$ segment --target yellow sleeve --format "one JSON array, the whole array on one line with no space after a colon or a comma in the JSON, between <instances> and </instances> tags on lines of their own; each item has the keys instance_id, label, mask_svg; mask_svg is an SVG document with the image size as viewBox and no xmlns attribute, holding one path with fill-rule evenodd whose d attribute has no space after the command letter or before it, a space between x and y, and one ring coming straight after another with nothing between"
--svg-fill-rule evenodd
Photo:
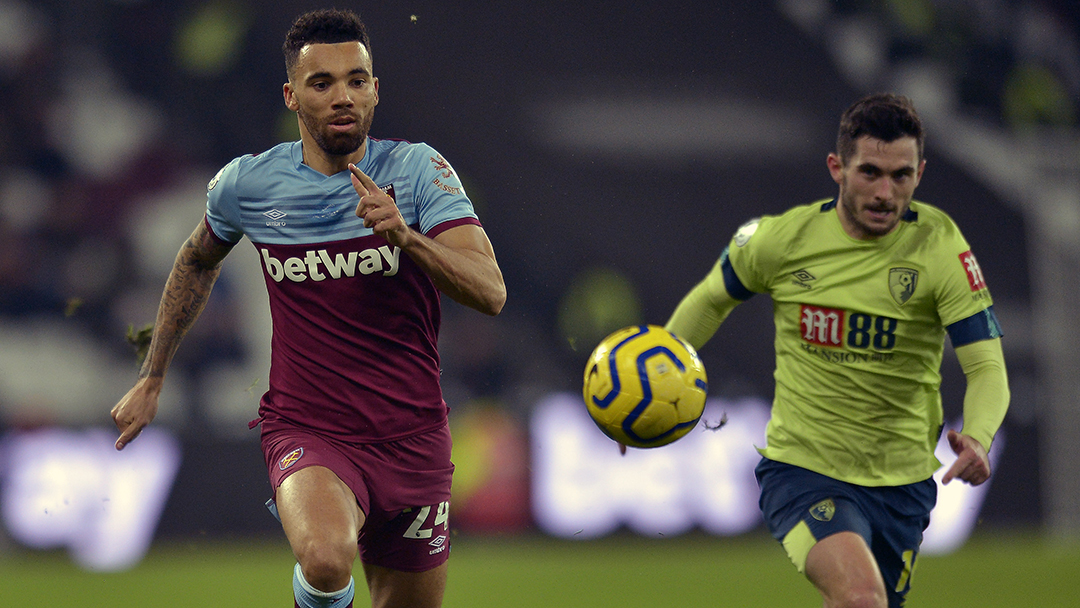
<instances>
[{"instance_id":1,"label":"yellow sleeve","mask_svg":"<svg viewBox=\"0 0 1080 608\"><path fill-rule=\"evenodd\" d=\"M962 433L973 437L989 450L993 438L1005 417L1010 397L1005 363L1000 338L972 342L954 349L967 380L967 385L963 407L963 417L964 421Z\"/></svg>"},{"instance_id":2,"label":"yellow sleeve","mask_svg":"<svg viewBox=\"0 0 1080 608\"><path fill-rule=\"evenodd\" d=\"M741 301L731 296L725 287L723 275L721 258L706 277L685 295L667 322L665 328L688 342L696 349L702 348L715 333L725 318Z\"/></svg>"}]
</instances>

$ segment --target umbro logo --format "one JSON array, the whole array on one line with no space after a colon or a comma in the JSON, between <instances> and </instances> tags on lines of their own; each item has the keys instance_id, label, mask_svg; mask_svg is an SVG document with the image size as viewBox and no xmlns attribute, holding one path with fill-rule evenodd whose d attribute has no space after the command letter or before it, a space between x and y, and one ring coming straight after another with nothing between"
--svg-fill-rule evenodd
<instances>
[{"instance_id":1,"label":"umbro logo","mask_svg":"<svg viewBox=\"0 0 1080 608\"><path fill-rule=\"evenodd\" d=\"M435 548L429 550L429 555L434 555L446 550L449 546L447 542L448 539L446 535L439 535L427 544Z\"/></svg>"},{"instance_id":2,"label":"umbro logo","mask_svg":"<svg viewBox=\"0 0 1080 608\"><path fill-rule=\"evenodd\" d=\"M800 269L790 273L794 278L792 283L806 289L813 289L809 282L816 280L816 277L811 273L805 269Z\"/></svg>"},{"instance_id":3,"label":"umbro logo","mask_svg":"<svg viewBox=\"0 0 1080 608\"><path fill-rule=\"evenodd\" d=\"M269 227L271 226L276 227L285 226L285 222L281 220L288 215L286 213L276 209L272 209L263 213L264 217L268 220L265 225Z\"/></svg>"}]
</instances>

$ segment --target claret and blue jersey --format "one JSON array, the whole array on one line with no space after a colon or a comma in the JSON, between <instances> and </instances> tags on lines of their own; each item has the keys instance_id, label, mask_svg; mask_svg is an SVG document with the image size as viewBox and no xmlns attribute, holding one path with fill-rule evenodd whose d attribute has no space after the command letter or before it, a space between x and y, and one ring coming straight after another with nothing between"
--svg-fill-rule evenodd
<instances>
[{"instance_id":1,"label":"claret and blue jersey","mask_svg":"<svg viewBox=\"0 0 1080 608\"><path fill-rule=\"evenodd\" d=\"M283 418L349 441L391 440L438 428L445 423L446 411L439 384L439 360L436 348L440 318L439 293L428 276L404 252L373 233L354 212L359 200L347 170L328 177L304 165L301 142L288 142L257 155L244 155L227 164L209 183L206 222L215 238L234 245L246 235L258 252L268 290L273 327L270 386L259 407L264 428ZM461 224L480 224L455 172L446 160L427 144L368 138L366 156L356 165L395 200L405 222L430 238Z\"/></svg>"}]
</instances>

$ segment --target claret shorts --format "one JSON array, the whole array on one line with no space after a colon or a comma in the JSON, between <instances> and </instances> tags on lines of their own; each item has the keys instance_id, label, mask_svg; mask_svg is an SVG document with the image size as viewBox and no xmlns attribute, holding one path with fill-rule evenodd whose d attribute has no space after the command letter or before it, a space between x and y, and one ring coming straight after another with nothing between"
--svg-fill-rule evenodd
<instances>
[{"instance_id":1,"label":"claret shorts","mask_svg":"<svg viewBox=\"0 0 1080 608\"><path fill-rule=\"evenodd\" d=\"M448 426L397 441L382 443L347 444L305 429L283 426L282 421L275 421L271 430L263 426L262 447L272 486L275 490L290 474L309 466L322 466L331 470L351 488L366 519L358 538L359 555L363 562L407 572L423 572L446 562L450 550L449 513L453 467L450 459L451 439ZM276 508L271 500L267 505L276 516Z\"/></svg>"}]
</instances>

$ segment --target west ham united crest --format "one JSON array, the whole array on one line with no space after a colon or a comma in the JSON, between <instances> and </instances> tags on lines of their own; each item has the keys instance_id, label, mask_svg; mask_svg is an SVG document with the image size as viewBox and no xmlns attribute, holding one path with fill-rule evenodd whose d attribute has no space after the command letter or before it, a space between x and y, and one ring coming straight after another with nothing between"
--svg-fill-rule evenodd
<instances>
[{"instance_id":1,"label":"west ham united crest","mask_svg":"<svg viewBox=\"0 0 1080 608\"><path fill-rule=\"evenodd\" d=\"M903 305L910 299L914 292L917 284L918 276L918 271L907 268L892 268L889 272L889 287L891 295L898 304Z\"/></svg>"},{"instance_id":2,"label":"west ham united crest","mask_svg":"<svg viewBox=\"0 0 1080 608\"><path fill-rule=\"evenodd\" d=\"M279 469L283 471L290 467L302 457L303 453L303 447L297 448L282 458L279 463Z\"/></svg>"}]
</instances>

